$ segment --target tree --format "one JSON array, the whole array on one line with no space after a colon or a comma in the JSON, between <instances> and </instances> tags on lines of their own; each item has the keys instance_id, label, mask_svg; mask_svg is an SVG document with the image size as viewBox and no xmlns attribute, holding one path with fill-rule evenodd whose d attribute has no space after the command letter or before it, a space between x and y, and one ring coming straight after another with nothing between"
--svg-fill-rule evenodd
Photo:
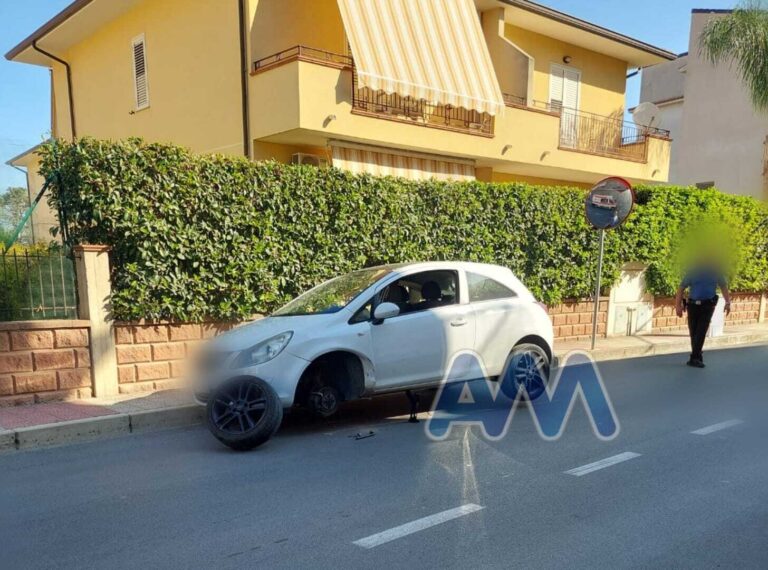
<instances>
[{"instance_id":1,"label":"tree","mask_svg":"<svg viewBox=\"0 0 768 570\"><path fill-rule=\"evenodd\" d=\"M28 189L21 187L10 187L4 193L0 194L0 229L9 234L13 232L29 205ZM26 237L28 230L26 227L21 237Z\"/></svg>"},{"instance_id":2,"label":"tree","mask_svg":"<svg viewBox=\"0 0 768 570\"><path fill-rule=\"evenodd\" d=\"M705 27L699 39L700 53L714 64L724 63L735 66L745 85L755 109L759 111L768 111L768 0L749 0L736 8L729 14L711 19Z\"/></svg>"}]
</instances>

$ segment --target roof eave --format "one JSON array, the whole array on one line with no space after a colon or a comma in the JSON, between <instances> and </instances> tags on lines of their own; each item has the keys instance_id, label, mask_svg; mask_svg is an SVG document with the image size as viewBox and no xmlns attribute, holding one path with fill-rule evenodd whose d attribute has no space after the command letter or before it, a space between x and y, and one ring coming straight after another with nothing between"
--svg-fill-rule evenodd
<instances>
[{"instance_id":1,"label":"roof eave","mask_svg":"<svg viewBox=\"0 0 768 570\"><path fill-rule=\"evenodd\" d=\"M507 5L531 12L600 36L666 60L676 60L678 55L669 51L592 23L548 7L526 0L499 0Z\"/></svg>"},{"instance_id":2,"label":"roof eave","mask_svg":"<svg viewBox=\"0 0 768 570\"><path fill-rule=\"evenodd\" d=\"M14 60L25 51L33 46L34 42L39 41L80 11L94 0L74 0L73 2L27 37L5 54L5 58L10 61Z\"/></svg>"}]
</instances>

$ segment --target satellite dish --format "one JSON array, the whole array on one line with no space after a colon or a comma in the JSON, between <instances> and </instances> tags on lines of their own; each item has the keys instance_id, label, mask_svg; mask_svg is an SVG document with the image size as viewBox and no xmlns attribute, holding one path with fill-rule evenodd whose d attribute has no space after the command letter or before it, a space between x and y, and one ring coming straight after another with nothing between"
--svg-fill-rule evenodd
<instances>
[{"instance_id":1,"label":"satellite dish","mask_svg":"<svg viewBox=\"0 0 768 570\"><path fill-rule=\"evenodd\" d=\"M633 119L636 125L642 128L648 129L653 128L659 128L661 121L661 111L658 106L650 102L644 102L637 106L632 112Z\"/></svg>"}]
</instances>

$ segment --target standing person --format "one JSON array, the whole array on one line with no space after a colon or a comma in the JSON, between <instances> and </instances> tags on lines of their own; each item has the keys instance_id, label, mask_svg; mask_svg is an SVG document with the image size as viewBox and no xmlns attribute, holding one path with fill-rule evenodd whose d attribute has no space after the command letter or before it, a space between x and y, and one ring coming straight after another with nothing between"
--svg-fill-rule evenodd
<instances>
[{"instance_id":1,"label":"standing person","mask_svg":"<svg viewBox=\"0 0 768 570\"><path fill-rule=\"evenodd\" d=\"M731 306L731 299L726 279L720 270L710 263L703 263L688 271L682 281L676 296L676 314L680 319L687 309L688 315L688 325L692 349L691 356L686 365L697 368L706 368L703 359L703 347L715 309L719 299L717 292L718 285L725 300L725 311L726 315L730 314ZM684 292L690 289L687 301L684 301Z\"/></svg>"}]
</instances>

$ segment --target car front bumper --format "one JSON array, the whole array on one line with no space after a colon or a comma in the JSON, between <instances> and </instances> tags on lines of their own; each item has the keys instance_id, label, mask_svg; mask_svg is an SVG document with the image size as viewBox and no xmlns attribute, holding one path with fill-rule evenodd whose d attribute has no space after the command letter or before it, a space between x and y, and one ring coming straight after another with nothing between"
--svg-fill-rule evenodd
<instances>
[{"instance_id":1,"label":"car front bumper","mask_svg":"<svg viewBox=\"0 0 768 570\"><path fill-rule=\"evenodd\" d=\"M285 408L292 407L297 386L303 372L310 363L306 360L295 356L284 350L280 355L263 364L241 369L222 369L203 371L196 371L193 376L193 398L199 405L206 405L210 394L223 383L233 378L248 376L258 378L268 383L276 392Z\"/></svg>"}]
</instances>

